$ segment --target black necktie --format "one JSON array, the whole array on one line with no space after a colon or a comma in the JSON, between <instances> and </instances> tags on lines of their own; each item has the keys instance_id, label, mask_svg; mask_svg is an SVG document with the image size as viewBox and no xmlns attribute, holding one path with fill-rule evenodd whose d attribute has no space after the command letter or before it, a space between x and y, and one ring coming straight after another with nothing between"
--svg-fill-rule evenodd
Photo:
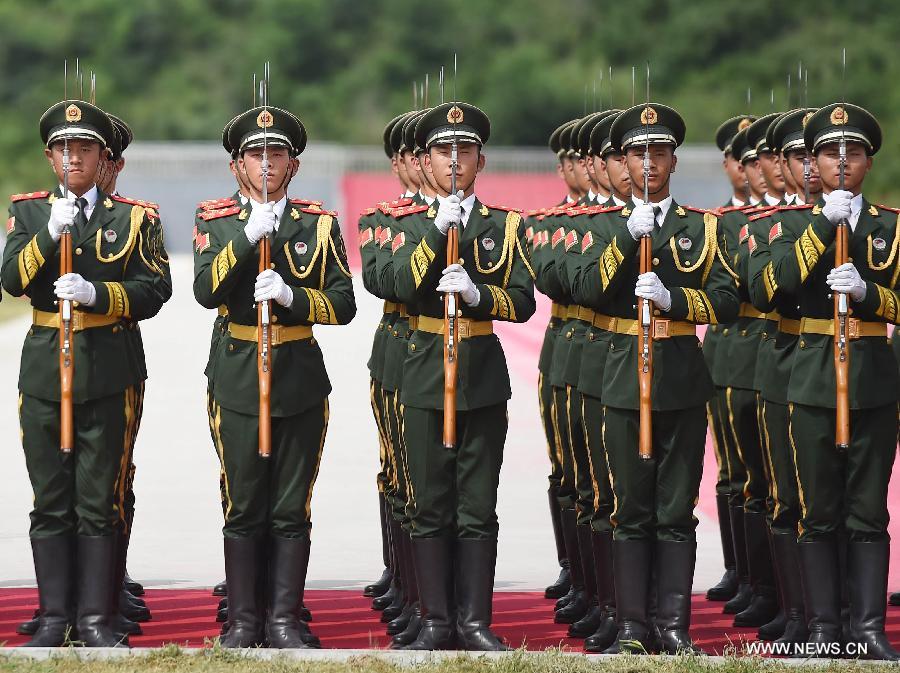
<instances>
[{"instance_id":1,"label":"black necktie","mask_svg":"<svg viewBox=\"0 0 900 673\"><path fill-rule=\"evenodd\" d=\"M655 224L662 225L662 222L658 221L662 211L660 207L658 206L652 206L654 217Z\"/></svg>"},{"instance_id":2,"label":"black necktie","mask_svg":"<svg viewBox=\"0 0 900 673\"><path fill-rule=\"evenodd\" d=\"M76 207L77 209L74 222L75 232L79 234L86 228L87 220L86 210L88 203L84 197L80 197L76 199Z\"/></svg>"}]
</instances>

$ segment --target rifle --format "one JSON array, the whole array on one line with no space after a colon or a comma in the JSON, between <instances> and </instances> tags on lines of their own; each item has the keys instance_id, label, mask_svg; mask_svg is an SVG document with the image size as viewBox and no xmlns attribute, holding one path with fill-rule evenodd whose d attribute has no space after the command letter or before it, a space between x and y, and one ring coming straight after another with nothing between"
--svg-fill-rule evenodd
<instances>
[{"instance_id":1,"label":"rifle","mask_svg":"<svg viewBox=\"0 0 900 673\"><path fill-rule=\"evenodd\" d=\"M444 408L443 443L445 448L452 449L456 444L456 403L458 359L458 335L457 331L458 303L458 293L446 293L444 299ZM458 263L459 259L458 223L451 223L447 233L446 266ZM451 107L451 122L453 130L451 149L451 195L455 195L457 191L456 177L458 165L458 147L456 137L456 122L457 116ZM454 54L454 102L456 98L456 81L457 65L456 54Z\"/></svg>"},{"instance_id":2,"label":"rifle","mask_svg":"<svg viewBox=\"0 0 900 673\"><path fill-rule=\"evenodd\" d=\"M271 335L271 302L266 300L257 304L258 327L257 331L258 341L259 417L259 455L263 458L269 458L271 454L271 366L270 357ZM268 203L268 192L267 183L269 172L267 149L267 128L269 124L268 99L269 63L265 62L263 78L260 83L260 99L263 109L263 116L262 193L262 204ZM269 269L271 260L270 238L267 234L259 242L259 273Z\"/></svg>"},{"instance_id":3,"label":"rifle","mask_svg":"<svg viewBox=\"0 0 900 673\"><path fill-rule=\"evenodd\" d=\"M60 449L62 453L69 454L73 451L74 445L73 391L74 371L74 359L72 349L73 332L72 327L72 301L66 299L58 302L60 327L59 332L60 413ZM60 239L60 276L71 273L73 268L72 237L71 231L68 225L63 228ZM69 149L67 135L64 135L63 161L62 162L64 199L69 197ZM64 98L67 103L67 61L64 61Z\"/></svg>"},{"instance_id":4,"label":"rifle","mask_svg":"<svg viewBox=\"0 0 900 673\"><path fill-rule=\"evenodd\" d=\"M652 459L652 402L651 395L653 374L652 351L653 344L652 325L652 301L640 297L638 304L638 318L640 322L638 379L639 387L639 454L642 460ZM645 149L643 159L644 203L649 205L649 182L650 166L649 143L649 106L650 66L647 62L647 102L644 110L645 132ZM652 272L652 240L650 235L643 235L640 242L640 274Z\"/></svg>"},{"instance_id":5,"label":"rifle","mask_svg":"<svg viewBox=\"0 0 900 673\"><path fill-rule=\"evenodd\" d=\"M849 376L850 353L849 348L849 314L848 297L846 293L835 292L833 296L834 302L834 356L836 387L836 419L835 444L838 451L847 451L850 443ZM835 245L835 267L848 263L849 227L847 220L843 220L837 225ZM846 139L842 130L839 142L839 190L845 190ZM842 64L844 72L846 67L846 49L842 53ZM844 102L844 97L842 91L842 107Z\"/></svg>"}]
</instances>

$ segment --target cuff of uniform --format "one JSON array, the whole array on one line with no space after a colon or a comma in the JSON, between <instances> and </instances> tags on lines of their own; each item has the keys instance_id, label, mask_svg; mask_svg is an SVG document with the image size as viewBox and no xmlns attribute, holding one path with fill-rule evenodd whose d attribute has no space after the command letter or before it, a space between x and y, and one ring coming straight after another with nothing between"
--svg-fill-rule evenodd
<instances>
[{"instance_id":1,"label":"cuff of uniform","mask_svg":"<svg viewBox=\"0 0 900 673\"><path fill-rule=\"evenodd\" d=\"M863 319L885 320L891 322L896 322L898 315L898 305L896 293L871 281L865 281L866 289L866 294L862 301L851 301L854 315Z\"/></svg>"},{"instance_id":2,"label":"cuff of uniform","mask_svg":"<svg viewBox=\"0 0 900 673\"><path fill-rule=\"evenodd\" d=\"M493 294L489 289L487 285L476 283L475 286L479 296L479 303L474 307L467 304L468 310L468 315L477 320L490 320L496 317L493 313L495 306L495 299Z\"/></svg>"},{"instance_id":3,"label":"cuff of uniform","mask_svg":"<svg viewBox=\"0 0 900 673\"><path fill-rule=\"evenodd\" d=\"M292 287L293 295L293 301L289 309L276 304L276 315L280 315L280 319L285 324L295 325L300 324L310 324L310 301L309 294L301 287Z\"/></svg>"},{"instance_id":4,"label":"cuff of uniform","mask_svg":"<svg viewBox=\"0 0 900 673\"><path fill-rule=\"evenodd\" d=\"M48 259L55 253L59 246L59 240L54 240L47 227L48 226L43 226L34 237L36 243L39 250L45 259Z\"/></svg>"},{"instance_id":5,"label":"cuff of uniform","mask_svg":"<svg viewBox=\"0 0 900 673\"><path fill-rule=\"evenodd\" d=\"M671 304L668 311L663 312L668 319L679 320L684 320L688 319L689 309L688 294L680 287L670 287L669 289L671 300Z\"/></svg>"},{"instance_id":6,"label":"cuff of uniform","mask_svg":"<svg viewBox=\"0 0 900 673\"><path fill-rule=\"evenodd\" d=\"M239 233L231 240L232 248L232 252L236 260L239 261L248 256L254 252L258 244L251 244L242 228Z\"/></svg>"},{"instance_id":7,"label":"cuff of uniform","mask_svg":"<svg viewBox=\"0 0 900 673\"><path fill-rule=\"evenodd\" d=\"M102 315L106 315L109 311L111 304L110 295L105 284L106 283L93 281L91 283L95 293L95 300L94 304L90 306L82 304L78 307L87 312L94 313Z\"/></svg>"},{"instance_id":8,"label":"cuff of uniform","mask_svg":"<svg viewBox=\"0 0 900 673\"><path fill-rule=\"evenodd\" d=\"M624 259L629 259L632 255L636 254L640 245L640 241L634 239L626 229L624 232L617 234L613 239L618 250Z\"/></svg>"},{"instance_id":9,"label":"cuff of uniform","mask_svg":"<svg viewBox=\"0 0 900 673\"><path fill-rule=\"evenodd\" d=\"M821 213L814 218L810 226L821 243L827 248L830 243L833 242L836 236L837 227Z\"/></svg>"}]
</instances>

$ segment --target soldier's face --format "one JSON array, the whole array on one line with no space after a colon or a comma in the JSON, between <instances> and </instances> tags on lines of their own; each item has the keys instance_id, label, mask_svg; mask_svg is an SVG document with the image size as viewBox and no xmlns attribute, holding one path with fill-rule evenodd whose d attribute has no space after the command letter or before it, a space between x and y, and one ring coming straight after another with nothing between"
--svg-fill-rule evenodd
<instances>
[{"instance_id":1,"label":"soldier's face","mask_svg":"<svg viewBox=\"0 0 900 673\"><path fill-rule=\"evenodd\" d=\"M68 141L69 161L68 178L69 190L77 195L81 195L88 191L97 182L100 171L101 161L106 162L106 152L98 142L74 139ZM57 140L49 149L45 149L45 154L51 167L54 171L60 184L64 184L63 160L65 143Z\"/></svg>"},{"instance_id":2,"label":"soldier's face","mask_svg":"<svg viewBox=\"0 0 900 673\"><path fill-rule=\"evenodd\" d=\"M411 151L407 151L402 154L402 159L405 167L407 178L413 191L420 189L421 183L418 172L416 169L415 158Z\"/></svg>"},{"instance_id":3,"label":"soldier's face","mask_svg":"<svg viewBox=\"0 0 900 673\"><path fill-rule=\"evenodd\" d=\"M456 185L457 190L463 190L467 197L474 189L474 183L478 173L484 168L485 158L480 151L480 147L474 143L458 143ZM439 193L443 196L449 195L451 191L452 159L451 154L451 145L433 145L424 156L425 160L425 169L430 174L438 188Z\"/></svg>"},{"instance_id":4,"label":"soldier's face","mask_svg":"<svg viewBox=\"0 0 900 673\"><path fill-rule=\"evenodd\" d=\"M766 181L761 169L759 159L752 159L743 163L752 196L758 199L762 199L767 190L767 186Z\"/></svg>"},{"instance_id":5,"label":"soldier's face","mask_svg":"<svg viewBox=\"0 0 900 673\"><path fill-rule=\"evenodd\" d=\"M413 161L420 179L421 185L421 189L429 196L433 196L438 190L430 173L427 172L424 167L424 153L420 152L418 155L414 156Z\"/></svg>"},{"instance_id":6,"label":"soldier's face","mask_svg":"<svg viewBox=\"0 0 900 673\"><path fill-rule=\"evenodd\" d=\"M593 183L598 186L601 192L606 194L610 194L610 180L606 170L605 161L600 157L595 155L591 155L588 160L587 164L593 178Z\"/></svg>"},{"instance_id":7,"label":"soldier's face","mask_svg":"<svg viewBox=\"0 0 900 673\"><path fill-rule=\"evenodd\" d=\"M651 201L656 202L668 196L670 176L674 172L677 162L672 145L656 144L651 144L648 151L650 160L648 188ZM643 199L644 185L644 158L645 148L641 146L628 148L625 157L626 164L631 183L636 194Z\"/></svg>"},{"instance_id":8,"label":"soldier's face","mask_svg":"<svg viewBox=\"0 0 900 673\"><path fill-rule=\"evenodd\" d=\"M844 167L844 189L855 194L860 192L866 175L871 168L873 161L862 144L847 142L846 147L846 159ZM815 159L823 185L825 193L829 193L840 188L840 167L839 142L827 144L817 152Z\"/></svg>"},{"instance_id":9,"label":"soldier's face","mask_svg":"<svg viewBox=\"0 0 900 673\"><path fill-rule=\"evenodd\" d=\"M577 184L579 189L582 193L586 193L593 187L591 177L587 165L587 161L583 158L579 157L573 162Z\"/></svg>"},{"instance_id":10,"label":"soldier's face","mask_svg":"<svg viewBox=\"0 0 900 673\"><path fill-rule=\"evenodd\" d=\"M728 177L733 190L742 194L745 188L746 177L743 165L729 153L723 158L723 169Z\"/></svg>"},{"instance_id":11,"label":"soldier's face","mask_svg":"<svg viewBox=\"0 0 900 673\"><path fill-rule=\"evenodd\" d=\"M266 183L269 200L278 200L282 197L287 186L299 168L299 160L291 157L287 149L283 147L272 146L267 148L268 170L268 179ZM238 160L238 170L251 189L254 198L258 200L262 195L263 169L263 148L254 148L244 152Z\"/></svg>"},{"instance_id":12,"label":"soldier's face","mask_svg":"<svg viewBox=\"0 0 900 673\"><path fill-rule=\"evenodd\" d=\"M764 152L759 155L759 165L767 186L767 190L773 195L779 195L784 193L785 189L785 181L781 171L781 167L777 155L771 152Z\"/></svg>"},{"instance_id":13,"label":"soldier's face","mask_svg":"<svg viewBox=\"0 0 900 673\"><path fill-rule=\"evenodd\" d=\"M611 189L615 195L624 200L631 196L631 182L626 163L625 156L619 153L607 154L603 160Z\"/></svg>"},{"instance_id":14,"label":"soldier's face","mask_svg":"<svg viewBox=\"0 0 900 673\"><path fill-rule=\"evenodd\" d=\"M809 157L809 191L811 195L817 195L821 193L823 188L816 161L804 150L790 152L785 159L787 167L787 171L798 185L798 192L804 193L804 171L805 162Z\"/></svg>"},{"instance_id":15,"label":"soldier's face","mask_svg":"<svg viewBox=\"0 0 900 673\"><path fill-rule=\"evenodd\" d=\"M562 167L563 175L565 181L570 190L576 193L582 192L575 174L575 165L572 159L568 157L564 157L560 162Z\"/></svg>"},{"instance_id":16,"label":"soldier's face","mask_svg":"<svg viewBox=\"0 0 900 673\"><path fill-rule=\"evenodd\" d=\"M788 169L787 161L780 153L778 159L782 175L784 177L786 188L786 192L793 193L799 192L800 188L795 181L793 176Z\"/></svg>"}]
</instances>

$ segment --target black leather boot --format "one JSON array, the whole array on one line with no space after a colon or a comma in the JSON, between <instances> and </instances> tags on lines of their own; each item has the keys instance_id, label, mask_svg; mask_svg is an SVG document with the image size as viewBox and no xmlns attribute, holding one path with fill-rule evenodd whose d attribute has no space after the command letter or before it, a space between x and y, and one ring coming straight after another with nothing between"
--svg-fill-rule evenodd
<instances>
[{"instance_id":1,"label":"black leather boot","mask_svg":"<svg viewBox=\"0 0 900 673\"><path fill-rule=\"evenodd\" d=\"M735 562L734 545L732 534L729 510L729 496L725 494L717 494L716 499L718 519L725 571L720 581L706 592L706 599L712 601L727 601L734 597L738 588L738 579Z\"/></svg>"},{"instance_id":2,"label":"black leather boot","mask_svg":"<svg viewBox=\"0 0 900 673\"><path fill-rule=\"evenodd\" d=\"M848 570L847 577L850 596L851 626L851 640L858 645L856 654L861 658L868 659L894 661L900 660L900 654L890 645L884 632L886 608L886 598L890 548L888 540L873 542L848 542Z\"/></svg>"},{"instance_id":3,"label":"black leather boot","mask_svg":"<svg viewBox=\"0 0 900 673\"><path fill-rule=\"evenodd\" d=\"M492 603L497 547L497 539L457 539L454 565L457 614L457 635L459 648L471 651L507 651L511 649L503 644L491 630L492 616Z\"/></svg>"},{"instance_id":4,"label":"black leather boot","mask_svg":"<svg viewBox=\"0 0 900 673\"><path fill-rule=\"evenodd\" d=\"M797 545L801 568L804 601L810 634L807 642L812 644L830 646L841 642L840 596L840 577L837 545L834 537L827 537L816 541L800 541Z\"/></svg>"},{"instance_id":5,"label":"black leather boot","mask_svg":"<svg viewBox=\"0 0 900 673\"><path fill-rule=\"evenodd\" d=\"M774 533L773 538L773 552L778 570L782 597L782 606L786 619L784 633L775 641L780 644L793 644L806 642L809 636L802 583L797 539L795 533Z\"/></svg>"},{"instance_id":6,"label":"black leather boot","mask_svg":"<svg viewBox=\"0 0 900 673\"><path fill-rule=\"evenodd\" d=\"M30 620L21 623L16 626L16 634L31 636L35 634L39 627L40 609L34 611L33 616Z\"/></svg>"},{"instance_id":7,"label":"black leather boot","mask_svg":"<svg viewBox=\"0 0 900 673\"><path fill-rule=\"evenodd\" d=\"M590 606L588 597L585 590L583 567L578 537L577 516L575 509L566 509L561 512L567 554L570 562L571 586L571 596L564 605L556 610L554 619L555 623L571 624L576 622L586 614Z\"/></svg>"},{"instance_id":8,"label":"black leather boot","mask_svg":"<svg viewBox=\"0 0 900 673\"><path fill-rule=\"evenodd\" d=\"M406 602L400 615L388 623L387 630L388 635L395 636L405 631L415 613L415 607L418 602L418 593L415 576L414 565L412 558L411 541L408 533L403 529L401 543L404 590Z\"/></svg>"},{"instance_id":9,"label":"black leather boot","mask_svg":"<svg viewBox=\"0 0 900 673\"><path fill-rule=\"evenodd\" d=\"M651 574L653 549L651 540L613 540L613 550L616 605L618 624L617 640L603 652L607 654L617 654L625 652L640 654L649 652L651 636L648 615L648 594Z\"/></svg>"},{"instance_id":10,"label":"black leather boot","mask_svg":"<svg viewBox=\"0 0 900 673\"><path fill-rule=\"evenodd\" d=\"M262 549L259 541L255 538L226 538L224 540L224 549L228 602L228 618L227 627L219 642L223 648L245 648L256 647L262 643L262 628L258 593Z\"/></svg>"},{"instance_id":11,"label":"black leather boot","mask_svg":"<svg viewBox=\"0 0 900 673\"><path fill-rule=\"evenodd\" d=\"M397 588L391 603L382 610L381 623L388 623L400 616L406 604L406 587L407 579L405 575L407 570L405 566L404 557L403 540L404 534L399 521L392 519L390 523L392 543L395 555L395 581Z\"/></svg>"},{"instance_id":12,"label":"black leather boot","mask_svg":"<svg viewBox=\"0 0 900 673\"><path fill-rule=\"evenodd\" d=\"M115 568L117 549L117 535L97 536L77 536L78 578L77 590L78 602L76 626L79 641L88 647L127 647L127 637L120 637L114 632L110 619L110 606L114 596Z\"/></svg>"},{"instance_id":13,"label":"black leather boot","mask_svg":"<svg viewBox=\"0 0 900 673\"><path fill-rule=\"evenodd\" d=\"M597 579L592 546L592 531L590 525L578 525L577 529L585 588L585 593L588 599L589 609L582 618L569 626L568 633L569 637L585 639L594 633L604 621L605 613L597 601Z\"/></svg>"},{"instance_id":14,"label":"black leather boot","mask_svg":"<svg viewBox=\"0 0 900 673\"><path fill-rule=\"evenodd\" d=\"M597 588L598 606L603 610L604 618L593 634L586 639L584 648L586 652L600 653L610 647L616 639L617 632L614 575L613 569L612 534L610 530L601 532L593 532L592 537L593 556L597 581Z\"/></svg>"},{"instance_id":15,"label":"black leather boot","mask_svg":"<svg viewBox=\"0 0 900 673\"><path fill-rule=\"evenodd\" d=\"M556 581L545 589L545 599L559 599L567 594L571 585L569 562L567 557L561 517L561 511L558 499L558 488L551 486L548 490L548 498L551 520L558 560L560 567L560 574Z\"/></svg>"},{"instance_id":16,"label":"black leather boot","mask_svg":"<svg viewBox=\"0 0 900 673\"><path fill-rule=\"evenodd\" d=\"M126 569L126 573L124 579L124 585L128 592L137 597L141 597L145 595L145 590L142 584L132 579Z\"/></svg>"},{"instance_id":17,"label":"black leather boot","mask_svg":"<svg viewBox=\"0 0 900 673\"><path fill-rule=\"evenodd\" d=\"M656 545L655 561L657 586L657 602L656 623L660 652L670 654L701 653L700 649L694 646L689 635L691 616L691 593L696 557L696 541L663 541L657 540Z\"/></svg>"},{"instance_id":18,"label":"black leather boot","mask_svg":"<svg viewBox=\"0 0 900 673\"><path fill-rule=\"evenodd\" d=\"M735 615L734 627L759 627L771 621L778 614L778 607L766 516L764 512L744 512L745 540L752 591L751 601L747 608Z\"/></svg>"},{"instance_id":19,"label":"black leather boot","mask_svg":"<svg viewBox=\"0 0 900 673\"><path fill-rule=\"evenodd\" d=\"M447 536L428 538L413 538L412 545L419 585L420 607L422 613L421 628L415 640L403 648L409 650L441 650L454 649L456 642L455 613L453 563L455 540Z\"/></svg>"},{"instance_id":20,"label":"black leather boot","mask_svg":"<svg viewBox=\"0 0 900 673\"><path fill-rule=\"evenodd\" d=\"M415 641L418 636L422 626L422 616L420 603L416 602L413 606L413 612L407 625L406 629L402 632L393 636L390 647L393 649L402 649L407 645Z\"/></svg>"},{"instance_id":21,"label":"black leather boot","mask_svg":"<svg viewBox=\"0 0 900 673\"><path fill-rule=\"evenodd\" d=\"M890 594L888 603L892 606L900 606L900 592L894 592Z\"/></svg>"},{"instance_id":22,"label":"black leather boot","mask_svg":"<svg viewBox=\"0 0 900 673\"><path fill-rule=\"evenodd\" d=\"M214 586L212 590L212 595L218 597L223 597L227 595L227 582L223 579L222 581Z\"/></svg>"},{"instance_id":23,"label":"black leather boot","mask_svg":"<svg viewBox=\"0 0 900 673\"><path fill-rule=\"evenodd\" d=\"M727 601L723 609L723 614L738 614L748 607L752 598L752 589L750 583L749 570L745 537L744 514L744 509L742 505L730 505L729 511L734 549L736 571L738 579L738 587L734 596Z\"/></svg>"},{"instance_id":24,"label":"black leather boot","mask_svg":"<svg viewBox=\"0 0 900 673\"><path fill-rule=\"evenodd\" d=\"M382 547L383 557L384 569L379 579L365 587L363 594L366 597L376 598L384 594L391 585L392 577L390 566L390 540L388 526L388 515L386 500L383 492L379 492L378 496L379 502L379 514L381 526Z\"/></svg>"},{"instance_id":25,"label":"black leather boot","mask_svg":"<svg viewBox=\"0 0 900 673\"><path fill-rule=\"evenodd\" d=\"M388 520L387 524L390 544L389 553L390 557L391 583L387 590L372 601L372 610L382 611L395 604L401 592L401 574L402 570L400 564L399 540L396 537L396 528L392 513L387 511Z\"/></svg>"},{"instance_id":26,"label":"black leather boot","mask_svg":"<svg viewBox=\"0 0 900 673\"><path fill-rule=\"evenodd\" d=\"M298 607L302 603L310 550L310 541L308 537L300 538L285 538L272 536L269 551L269 556L267 616L265 630L269 647L278 649L307 647L302 637L301 622L298 616Z\"/></svg>"},{"instance_id":27,"label":"black leather boot","mask_svg":"<svg viewBox=\"0 0 900 673\"><path fill-rule=\"evenodd\" d=\"M64 644L71 627L71 601L73 582L73 561L72 538L66 534L61 536L39 537L30 538L39 595L39 614L33 636L25 647L59 647Z\"/></svg>"}]
</instances>

